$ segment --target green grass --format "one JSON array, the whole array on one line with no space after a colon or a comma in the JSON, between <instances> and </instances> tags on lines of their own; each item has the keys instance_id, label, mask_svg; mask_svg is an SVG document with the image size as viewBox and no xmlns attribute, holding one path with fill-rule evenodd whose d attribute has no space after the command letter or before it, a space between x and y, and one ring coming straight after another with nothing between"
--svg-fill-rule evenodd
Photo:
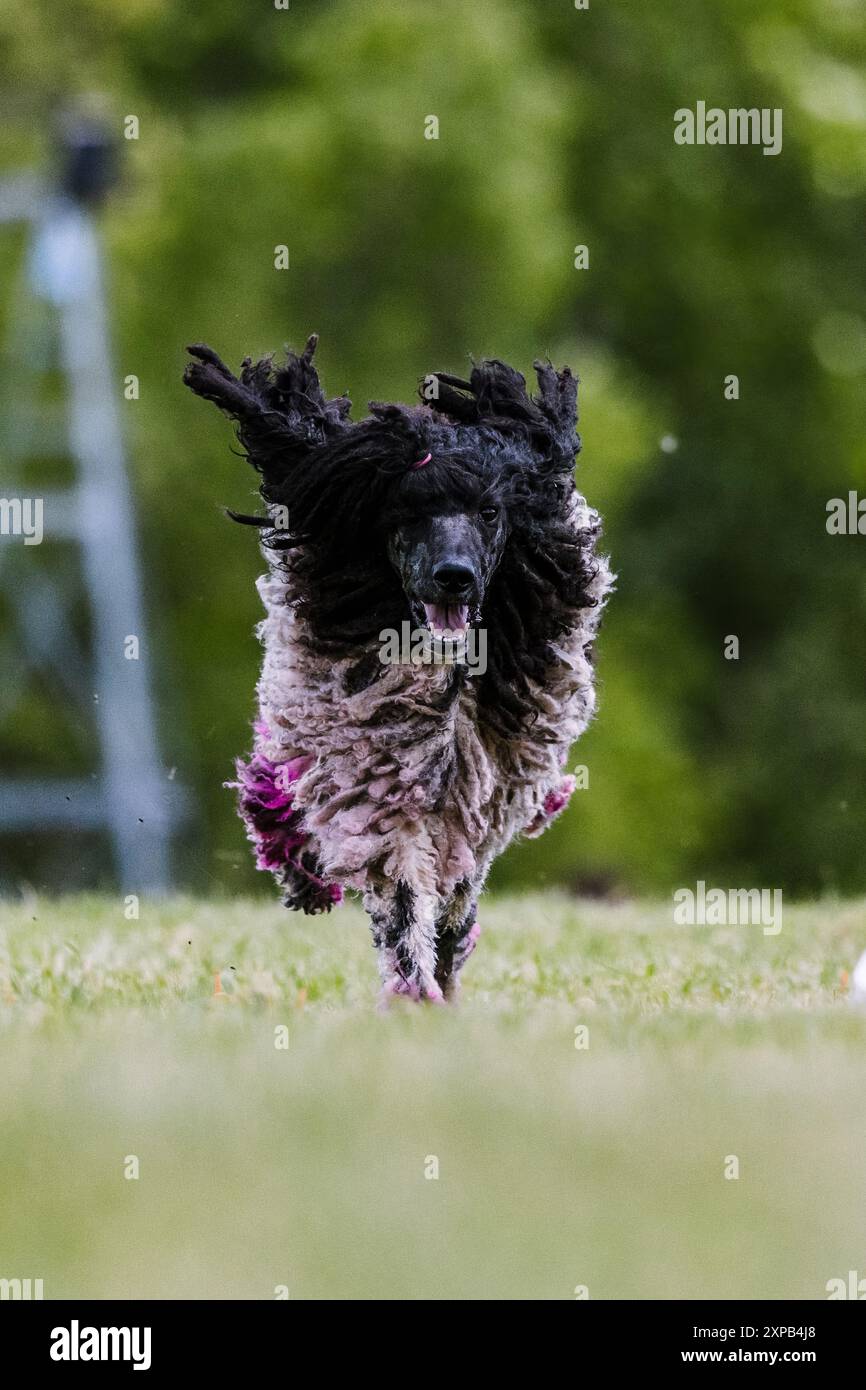
<instances>
[{"instance_id":1,"label":"green grass","mask_svg":"<svg viewBox=\"0 0 866 1390\"><path fill-rule=\"evenodd\" d=\"M757 928L674 927L670 904L597 905L540 895L483 903L481 945L467 968L460 1006L375 1010L376 966L361 912L352 906L326 919L302 919L264 901L142 903L141 921L125 922L122 903L105 899L33 900L0 908L0 1277L43 1277L46 1297L272 1298L277 1285L289 1285L292 1298L570 1298L584 1284L593 1298L822 1298L828 1279L866 1271L866 1016L850 1007L842 979L866 944L866 903L786 907L782 933L772 938ZM127 1154L139 1159L139 1180L123 1177ZM739 1180L723 1176L728 1154L739 1158ZM438 1158L439 1180L424 1178L428 1155ZM288 1027L289 1049L275 1048L275 1028ZM589 1026L589 1048L574 1047L579 1025Z\"/></svg>"}]
</instances>

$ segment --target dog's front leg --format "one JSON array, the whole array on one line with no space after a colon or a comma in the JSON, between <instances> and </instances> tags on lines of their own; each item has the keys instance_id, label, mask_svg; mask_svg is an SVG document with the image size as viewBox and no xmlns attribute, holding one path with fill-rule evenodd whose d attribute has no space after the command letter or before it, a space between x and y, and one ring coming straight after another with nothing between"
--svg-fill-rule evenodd
<instances>
[{"instance_id":1,"label":"dog's front leg","mask_svg":"<svg viewBox=\"0 0 866 1390\"><path fill-rule=\"evenodd\" d=\"M437 919L437 956L436 979L446 999L453 998L457 989L459 972L474 950L479 934L477 915L477 898L480 886L467 878L457 885L449 902Z\"/></svg>"},{"instance_id":2,"label":"dog's front leg","mask_svg":"<svg viewBox=\"0 0 866 1390\"><path fill-rule=\"evenodd\" d=\"M430 896L417 890L407 881L398 878L394 884L379 878L369 884L364 896L364 904L370 916L374 943L378 951L384 999L394 996L403 996L416 1000L443 1001L443 991L436 977L436 902Z\"/></svg>"}]
</instances>

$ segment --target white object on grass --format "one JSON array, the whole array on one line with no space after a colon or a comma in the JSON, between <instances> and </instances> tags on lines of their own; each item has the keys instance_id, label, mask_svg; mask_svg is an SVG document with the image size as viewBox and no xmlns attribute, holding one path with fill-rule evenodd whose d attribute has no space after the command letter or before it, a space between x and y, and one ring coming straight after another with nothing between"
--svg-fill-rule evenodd
<instances>
[{"instance_id":1,"label":"white object on grass","mask_svg":"<svg viewBox=\"0 0 866 1390\"><path fill-rule=\"evenodd\" d=\"M850 995L851 1002L866 1007L866 952L864 952L859 959L852 973Z\"/></svg>"}]
</instances>

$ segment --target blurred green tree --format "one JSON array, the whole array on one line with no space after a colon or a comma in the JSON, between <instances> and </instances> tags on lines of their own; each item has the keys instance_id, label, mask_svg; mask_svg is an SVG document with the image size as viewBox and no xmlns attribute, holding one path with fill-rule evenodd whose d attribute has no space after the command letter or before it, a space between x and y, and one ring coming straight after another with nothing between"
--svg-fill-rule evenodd
<instances>
[{"instance_id":1,"label":"blurred green tree","mask_svg":"<svg viewBox=\"0 0 866 1390\"><path fill-rule=\"evenodd\" d=\"M256 547L219 517L219 504L248 507L254 486L219 425L179 385L185 341L210 340L230 361L320 332L322 374L333 393L406 399L431 368L464 369L469 355L498 355L526 367L539 352L573 364L583 377L581 485L603 513L619 582L600 644L601 716L574 755L589 768L589 786L549 835L508 855L494 880L665 891L690 877L771 884L800 892L863 889L866 582L858 538L826 534L826 500L866 486L863 377L866 312L862 236L866 174L866 15L846 0L660 0L576 9L511 0L294 4L287 10L215 0L195 11L175 0L32 2L0 14L0 60L10 79L0 106L0 159L7 168L41 157L49 113L59 98L96 89L140 122L139 140L127 142L127 186L104 215L111 256L119 372L139 375L141 399L124 407L145 537L169 756L201 799L189 860L204 884L249 884L252 874L223 780L246 743L257 657ZM676 146L673 111L696 104L784 109L783 153L766 158L757 147ZM289 247L290 269L274 269L275 246ZM727 635L739 636L740 660L724 659ZM739 400L725 399L724 379L739 376Z\"/></svg>"}]
</instances>

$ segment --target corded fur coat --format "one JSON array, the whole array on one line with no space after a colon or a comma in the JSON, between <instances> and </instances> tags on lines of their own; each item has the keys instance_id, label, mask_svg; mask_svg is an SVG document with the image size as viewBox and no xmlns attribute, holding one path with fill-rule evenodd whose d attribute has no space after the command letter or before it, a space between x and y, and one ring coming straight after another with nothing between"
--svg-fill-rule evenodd
<instances>
[{"instance_id":1,"label":"corded fur coat","mask_svg":"<svg viewBox=\"0 0 866 1390\"><path fill-rule=\"evenodd\" d=\"M288 907L327 912L347 887L360 891L369 915L386 993L438 1001L453 994L460 969L477 941L476 903L491 863L516 835L538 835L565 806L574 783L565 770L570 746L586 727L595 708L592 646L612 574L597 550L600 520L575 487L577 384L570 372L537 362L538 393L531 397L519 372L494 359L475 366L468 381L440 373L424 379L421 405L371 404L369 418L352 423L347 398L326 399L313 363L314 336L300 356L289 352L285 366L246 360L237 379L208 347L193 346L184 381L236 420L240 444L260 475L265 517L235 517L260 528L268 569L258 585L266 616L258 628L264 649L253 753L238 765L239 807L261 868L274 872ZM458 654L419 662L383 662L383 634L429 617L435 634L442 613L457 626L481 628L486 636L486 670L474 673ZM444 518L459 527L461 551L479 558L455 569L452 555L440 555L425 528ZM430 604L424 585L441 590L455 572L469 598Z\"/></svg>"}]
</instances>

